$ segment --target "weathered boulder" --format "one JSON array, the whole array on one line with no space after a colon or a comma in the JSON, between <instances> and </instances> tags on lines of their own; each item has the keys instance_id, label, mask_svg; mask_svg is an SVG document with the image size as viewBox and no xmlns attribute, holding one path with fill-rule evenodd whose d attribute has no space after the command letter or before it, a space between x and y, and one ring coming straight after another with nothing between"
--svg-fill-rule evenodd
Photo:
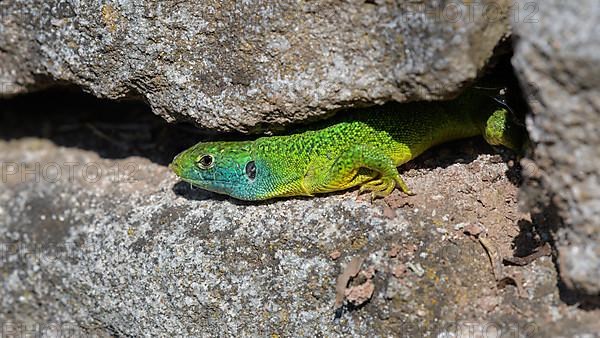
<instances>
[{"instance_id":1,"label":"weathered boulder","mask_svg":"<svg viewBox=\"0 0 600 338\"><path fill-rule=\"evenodd\" d=\"M396 204L405 207L387 211L381 202L356 201L353 193L308 199L291 199L260 203L242 203L181 185L167 168L142 158L102 159L93 152L70 147L59 147L46 140L27 138L0 143L5 163L24 163L28 165L8 172L5 183L0 183L0 320L4 334L68 335L167 336L219 336L229 332L244 336L388 336L402 333L411 336L458 335L462 332L495 330L545 335L546 329L559 327L562 334L590 332L581 313L569 318L558 314L555 323L548 323L553 304L559 303L555 270L549 256L526 268L504 268L505 274L520 274L527 287L520 296L516 287L498 288L484 247L463 233L463 226L481 227L502 255L511 255L513 242L527 216L517 211L516 189L505 173L509 169L499 156L468 154L477 158L455 165L447 150L445 168L415 170L404 176L420 195L407 199L396 195ZM336 320L336 281L354 256L366 258L360 269L367 278L341 290L348 304ZM519 316L511 306L532 315Z\"/></svg>"},{"instance_id":2,"label":"weathered boulder","mask_svg":"<svg viewBox=\"0 0 600 338\"><path fill-rule=\"evenodd\" d=\"M555 209L564 224L556 233L559 268L564 281L573 288L592 294L600 294L600 55L600 26L597 21L600 16L600 3L594 0L568 1L551 0L539 5L532 3L539 12L535 21L522 21L515 24L516 48L513 63L518 72L533 113L527 121L533 147L533 157L525 162L525 173L530 182L524 186L524 195L531 203L544 202L548 208ZM553 227L558 224L548 224Z\"/></svg>"},{"instance_id":3,"label":"weathered boulder","mask_svg":"<svg viewBox=\"0 0 600 338\"><path fill-rule=\"evenodd\" d=\"M98 96L112 98L141 97L148 102L154 111L168 120L190 120L205 128L243 131L308 119L338 108L395 100L438 99L453 96L483 68L499 41L509 33L509 0L493 0L441 3L437 1L319 1L315 2L279 1L161 1L107 2L89 1L35 1L7 0L0 3L0 95L9 95L58 82L75 84Z\"/></svg>"}]
</instances>

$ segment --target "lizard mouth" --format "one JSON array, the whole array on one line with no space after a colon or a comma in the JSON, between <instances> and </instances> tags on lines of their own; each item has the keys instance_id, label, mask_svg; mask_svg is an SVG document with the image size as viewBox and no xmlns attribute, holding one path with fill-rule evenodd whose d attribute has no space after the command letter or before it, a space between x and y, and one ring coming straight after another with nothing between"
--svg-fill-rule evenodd
<instances>
[{"instance_id":1,"label":"lizard mouth","mask_svg":"<svg viewBox=\"0 0 600 338\"><path fill-rule=\"evenodd\" d=\"M185 178L178 175L181 180L188 183L204 188L212 184L216 184L224 186L229 186L231 185L231 181L221 180L197 180Z\"/></svg>"},{"instance_id":2,"label":"lizard mouth","mask_svg":"<svg viewBox=\"0 0 600 338\"><path fill-rule=\"evenodd\" d=\"M202 189L217 192L223 193L222 191L218 191L214 189L230 188L234 186L231 181L219 180L196 180L189 178L182 177L178 175L181 180L194 186Z\"/></svg>"}]
</instances>

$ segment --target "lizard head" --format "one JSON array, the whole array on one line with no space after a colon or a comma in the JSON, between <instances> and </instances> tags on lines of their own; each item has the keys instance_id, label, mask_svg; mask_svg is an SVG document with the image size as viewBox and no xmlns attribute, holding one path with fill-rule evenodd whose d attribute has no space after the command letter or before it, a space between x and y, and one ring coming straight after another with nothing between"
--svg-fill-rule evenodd
<instances>
[{"instance_id":1,"label":"lizard head","mask_svg":"<svg viewBox=\"0 0 600 338\"><path fill-rule=\"evenodd\" d=\"M253 200L257 198L253 192L253 184L257 174L256 164L252 156L252 142L245 142L201 142L177 155L170 165L171 169L183 180L203 189L227 195L244 200Z\"/></svg>"}]
</instances>

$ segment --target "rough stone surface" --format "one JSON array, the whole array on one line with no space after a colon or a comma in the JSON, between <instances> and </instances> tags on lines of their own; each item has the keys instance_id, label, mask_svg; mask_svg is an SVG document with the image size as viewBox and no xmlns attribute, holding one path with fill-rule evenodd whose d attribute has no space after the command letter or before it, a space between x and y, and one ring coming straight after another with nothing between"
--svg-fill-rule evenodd
<instances>
[{"instance_id":1,"label":"rough stone surface","mask_svg":"<svg viewBox=\"0 0 600 338\"><path fill-rule=\"evenodd\" d=\"M556 212L565 225L555 231L561 275L568 286L592 294L600 295L600 52L600 26L597 21L600 16L600 2L592 0L568 1L551 0L539 4L539 14L535 22L519 22L515 27L517 45L513 61L528 96L532 112L527 124L533 144L532 161L524 162L529 183L525 185L524 196L533 204L541 201Z\"/></svg>"},{"instance_id":2,"label":"rough stone surface","mask_svg":"<svg viewBox=\"0 0 600 338\"><path fill-rule=\"evenodd\" d=\"M145 112L133 114L136 108L84 100L80 106L56 108L48 104L36 108L27 106L33 102L56 102L43 97L23 98L19 110L5 104L0 117L0 155L5 175L0 183L0 322L3 337L13 334L68 336L223 336L426 336L583 336L598 333L598 310L587 312L562 302L551 257L542 257L523 267L505 266L497 259L514 255L524 256L547 240L534 232L535 221L517 208L518 169L507 153L502 156L476 138L434 149L401 172L418 196L408 197L395 193L385 203L356 200L354 191L315 198L286 199L263 203L243 203L181 185L164 164L186 144L170 145L163 140L193 140L193 135L179 126L171 126ZM347 303L341 312L334 309L337 279L356 256L365 258L357 277L349 282L344 294L353 294L358 285L369 286L357 308ZM496 253L493 266L482 244L463 230L474 224L491 251ZM510 276L515 285L498 286L496 278ZM329 257L335 250L341 254L336 260ZM72 96L60 100L74 105ZM8 169L15 162L19 169Z\"/></svg>"},{"instance_id":3,"label":"rough stone surface","mask_svg":"<svg viewBox=\"0 0 600 338\"><path fill-rule=\"evenodd\" d=\"M473 80L492 55L494 47L509 33L509 0L457 1L357 1L202 1L150 1L4 0L0 4L0 95L19 93L56 82L74 84L100 97L116 98L140 96L149 103L154 112L171 121L175 119L195 122L202 127L218 130L255 130L318 116L338 108L389 101L447 98L455 94L468 82Z\"/></svg>"}]
</instances>

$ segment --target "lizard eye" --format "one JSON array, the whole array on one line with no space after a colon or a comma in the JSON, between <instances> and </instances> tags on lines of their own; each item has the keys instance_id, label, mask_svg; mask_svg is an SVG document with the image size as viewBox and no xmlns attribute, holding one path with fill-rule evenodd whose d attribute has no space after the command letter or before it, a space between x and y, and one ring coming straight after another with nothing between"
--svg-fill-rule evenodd
<instances>
[{"instance_id":1,"label":"lizard eye","mask_svg":"<svg viewBox=\"0 0 600 338\"><path fill-rule=\"evenodd\" d=\"M214 158L212 155L208 154L204 155L203 155L197 158L196 164L202 169L209 169L214 163Z\"/></svg>"},{"instance_id":2,"label":"lizard eye","mask_svg":"<svg viewBox=\"0 0 600 338\"><path fill-rule=\"evenodd\" d=\"M251 162L248 162L245 168L245 170L247 177L253 180L256 176L256 166L254 161L249 161Z\"/></svg>"}]
</instances>

